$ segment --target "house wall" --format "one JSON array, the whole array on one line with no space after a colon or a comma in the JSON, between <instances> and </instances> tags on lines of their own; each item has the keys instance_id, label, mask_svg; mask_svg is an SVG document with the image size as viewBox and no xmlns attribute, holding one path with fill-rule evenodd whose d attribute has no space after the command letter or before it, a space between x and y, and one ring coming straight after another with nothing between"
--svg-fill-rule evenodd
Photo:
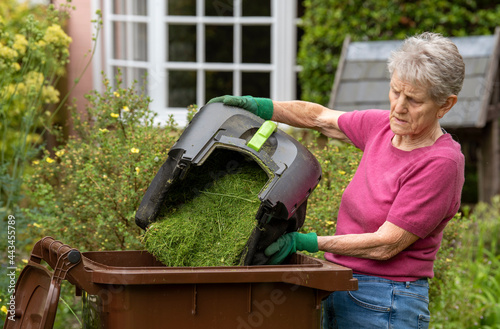
<instances>
[{"instance_id":1,"label":"house wall","mask_svg":"<svg viewBox=\"0 0 500 329\"><path fill-rule=\"evenodd\" d=\"M72 39L69 49L70 55L70 62L67 67L67 83L66 90L70 92L67 103L72 103L74 99L80 113L84 109L87 103L84 96L93 89L93 73L91 64L85 71L85 67L90 59L90 52L93 46L92 39L93 27L91 21L93 17L90 1L86 0L73 0L71 4L77 8L71 11L71 17L68 21L65 28L67 33ZM54 0L53 2L56 6L61 3L66 3L66 0ZM69 121L69 133L73 132L70 119ZM77 85L74 81L79 78Z\"/></svg>"}]
</instances>

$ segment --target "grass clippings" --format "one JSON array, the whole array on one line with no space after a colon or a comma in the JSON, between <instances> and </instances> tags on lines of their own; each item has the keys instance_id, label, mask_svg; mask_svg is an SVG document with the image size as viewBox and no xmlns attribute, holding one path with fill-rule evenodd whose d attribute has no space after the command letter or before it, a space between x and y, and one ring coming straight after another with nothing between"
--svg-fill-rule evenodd
<instances>
[{"instance_id":1,"label":"grass clippings","mask_svg":"<svg viewBox=\"0 0 500 329\"><path fill-rule=\"evenodd\" d=\"M214 266L227 266L242 265L245 255L245 246L251 234L257 223L255 217L260 205L258 194L269 178L267 174L253 161L243 161L239 160L237 169L223 175L217 174L214 181L214 163L208 163L205 172L199 169L187 180L188 184L184 183L172 189L179 206L166 205L156 221L149 226L143 237L144 247L160 261L168 266L187 266L191 267ZM203 188L194 185L193 176L195 181L201 181ZM212 176L211 182L207 183L207 176Z\"/></svg>"}]
</instances>

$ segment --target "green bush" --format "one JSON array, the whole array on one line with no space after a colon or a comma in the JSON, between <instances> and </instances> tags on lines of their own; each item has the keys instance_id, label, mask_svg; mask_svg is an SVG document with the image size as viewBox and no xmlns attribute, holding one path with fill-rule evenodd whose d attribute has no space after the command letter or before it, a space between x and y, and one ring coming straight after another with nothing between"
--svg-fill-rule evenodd
<instances>
[{"instance_id":1,"label":"green bush","mask_svg":"<svg viewBox=\"0 0 500 329\"><path fill-rule=\"evenodd\" d=\"M335 233L337 214L341 198L345 188L352 178L358 166L362 153L352 145L331 140L326 145L320 146L316 139L315 141L306 145L322 165L322 176L321 181L308 199L307 215L303 230L307 232L315 232L319 235L332 235Z\"/></svg>"},{"instance_id":2,"label":"green bush","mask_svg":"<svg viewBox=\"0 0 500 329\"><path fill-rule=\"evenodd\" d=\"M105 90L102 94L94 92L87 96L89 103L86 109L87 116L81 118L74 108L74 126L77 134L55 152L54 158L47 151L41 160L34 162L34 174L27 184L32 205L26 211L31 221L30 226L33 230L33 236L50 235L80 250L109 250L142 248L139 240L140 230L135 223L135 213L146 190L157 171L166 158L168 150L175 140L177 133L172 121L162 128L154 125L154 115L148 108L150 101L149 97L134 92L134 86L124 90L120 85L120 78L117 77L118 88L113 91L108 80L104 80Z\"/></svg>"},{"instance_id":3,"label":"green bush","mask_svg":"<svg viewBox=\"0 0 500 329\"><path fill-rule=\"evenodd\" d=\"M299 45L298 62L303 68L299 75L302 92L301 99L327 105L345 36L350 35L352 41L403 39L407 36L426 31L439 32L446 36L486 35L492 34L500 19L500 5L494 2L462 0L455 1L445 0L441 1L427 0L410 1L356 0L345 1L331 0L304 0L305 12L302 25L304 33Z\"/></svg>"},{"instance_id":4,"label":"green bush","mask_svg":"<svg viewBox=\"0 0 500 329\"><path fill-rule=\"evenodd\" d=\"M442 247L437 257L436 268L436 276L432 281L430 293L430 306L432 318L432 328L500 328L500 196L496 196L490 204L479 203L472 212L465 217L456 216L446 229Z\"/></svg>"}]
</instances>

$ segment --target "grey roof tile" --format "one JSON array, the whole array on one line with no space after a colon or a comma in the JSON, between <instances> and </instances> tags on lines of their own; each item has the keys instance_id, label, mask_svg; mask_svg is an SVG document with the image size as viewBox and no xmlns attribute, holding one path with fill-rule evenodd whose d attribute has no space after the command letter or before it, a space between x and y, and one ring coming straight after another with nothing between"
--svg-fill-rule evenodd
<instances>
[{"instance_id":1,"label":"grey roof tile","mask_svg":"<svg viewBox=\"0 0 500 329\"><path fill-rule=\"evenodd\" d=\"M345 63L345 64L342 76L342 80L354 80L377 79L389 79L389 74L387 69L387 65L386 61L349 61Z\"/></svg>"}]
</instances>

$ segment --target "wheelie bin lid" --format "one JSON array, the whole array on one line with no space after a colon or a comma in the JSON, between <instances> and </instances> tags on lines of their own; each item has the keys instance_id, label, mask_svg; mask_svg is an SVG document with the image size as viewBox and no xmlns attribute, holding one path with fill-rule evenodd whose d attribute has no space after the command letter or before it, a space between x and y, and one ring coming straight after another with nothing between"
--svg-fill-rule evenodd
<instances>
[{"instance_id":1,"label":"wheelie bin lid","mask_svg":"<svg viewBox=\"0 0 500 329\"><path fill-rule=\"evenodd\" d=\"M183 187L181 182L194 172L202 172L211 177L211 170L203 171L205 161L209 158L222 163L223 152L231 152L230 160L214 173L235 171L231 162L239 163L241 158L254 161L266 172L268 179L258 194L260 205L255 215L256 226L246 245L247 254L244 260L244 265L264 265L269 259L264 253L265 248L285 233L299 230L305 221L307 202L309 196L319 183L322 173L320 164L313 154L303 145L291 136L276 127L275 122L265 120L243 109L224 105L220 103L212 103L201 108L168 152L168 157L151 182L135 214L135 223L143 229L147 229L148 225L155 221L162 208L175 207L176 195L180 194L185 195L189 190L198 191L198 187Z\"/></svg>"},{"instance_id":2,"label":"wheelie bin lid","mask_svg":"<svg viewBox=\"0 0 500 329\"><path fill-rule=\"evenodd\" d=\"M320 164L311 152L303 145L283 131L257 116L243 109L224 105L220 103L214 103L203 106L197 113L168 153L168 157L163 165L159 170L147 190L136 213L135 219L138 226L144 229L155 220L165 198L168 193L177 193L170 188L175 182L183 179L192 167L202 166L205 160L217 149L231 150L247 156L255 160L268 174L269 180L258 195L261 204L255 218L264 221L271 217L289 219L297 212L320 181L322 172Z\"/></svg>"},{"instance_id":3,"label":"wheelie bin lid","mask_svg":"<svg viewBox=\"0 0 500 329\"><path fill-rule=\"evenodd\" d=\"M55 314L57 310L57 299L55 304L46 305L47 298L50 290L51 284L52 273L43 266L35 263L29 263L22 271L17 281L15 288L15 297L9 305L4 329L25 328L43 328L39 326L42 319L47 318L47 314ZM54 317L50 317L53 318L45 324L45 327L52 328L54 323Z\"/></svg>"}]
</instances>

